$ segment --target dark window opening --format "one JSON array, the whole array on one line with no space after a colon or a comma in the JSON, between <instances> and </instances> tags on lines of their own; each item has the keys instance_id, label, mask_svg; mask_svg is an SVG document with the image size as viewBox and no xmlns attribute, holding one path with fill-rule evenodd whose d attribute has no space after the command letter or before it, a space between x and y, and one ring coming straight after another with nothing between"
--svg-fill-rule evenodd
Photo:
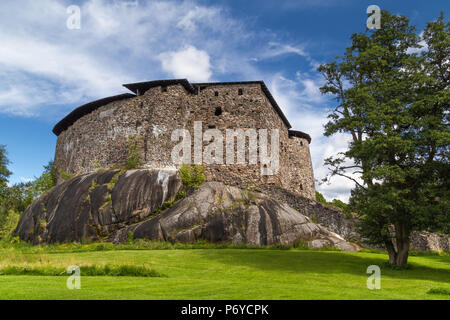
<instances>
[{"instance_id":1,"label":"dark window opening","mask_svg":"<svg viewBox=\"0 0 450 320\"><path fill-rule=\"evenodd\" d=\"M303 146L303 141L300 141L300 145Z\"/></svg>"},{"instance_id":2,"label":"dark window opening","mask_svg":"<svg viewBox=\"0 0 450 320\"><path fill-rule=\"evenodd\" d=\"M222 108L220 107L216 107L215 111L215 115L218 116L220 116L222 113Z\"/></svg>"},{"instance_id":3,"label":"dark window opening","mask_svg":"<svg viewBox=\"0 0 450 320\"><path fill-rule=\"evenodd\" d=\"M238 95L243 95L243 89L239 88L238 91Z\"/></svg>"},{"instance_id":4,"label":"dark window opening","mask_svg":"<svg viewBox=\"0 0 450 320\"><path fill-rule=\"evenodd\" d=\"M300 190L303 190L303 186L304 185L300 184Z\"/></svg>"},{"instance_id":5,"label":"dark window opening","mask_svg":"<svg viewBox=\"0 0 450 320\"><path fill-rule=\"evenodd\" d=\"M208 128L210 129L214 129L217 127L214 125L208 125Z\"/></svg>"},{"instance_id":6,"label":"dark window opening","mask_svg":"<svg viewBox=\"0 0 450 320\"><path fill-rule=\"evenodd\" d=\"M161 88L162 92L167 92L167 86L162 86Z\"/></svg>"},{"instance_id":7,"label":"dark window opening","mask_svg":"<svg viewBox=\"0 0 450 320\"><path fill-rule=\"evenodd\" d=\"M214 95L217 96L219 95L218 91L215 91Z\"/></svg>"}]
</instances>

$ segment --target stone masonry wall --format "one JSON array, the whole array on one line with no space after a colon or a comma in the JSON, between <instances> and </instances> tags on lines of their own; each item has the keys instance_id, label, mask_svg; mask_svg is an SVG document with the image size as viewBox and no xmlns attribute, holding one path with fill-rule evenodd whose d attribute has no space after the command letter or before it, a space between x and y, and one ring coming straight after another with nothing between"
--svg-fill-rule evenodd
<instances>
[{"instance_id":1,"label":"stone masonry wall","mask_svg":"<svg viewBox=\"0 0 450 320\"><path fill-rule=\"evenodd\" d=\"M194 135L194 121L202 121L203 131L214 128L222 132L224 139L223 149L225 161L226 152L225 143L225 129L232 129L274 129L279 129L280 168L277 174L270 176L260 176L261 164L248 164L248 148L246 148L246 165L233 165L219 164L205 165L207 180L215 180L242 187L252 187L264 185L277 185L315 200L314 180L308 141L297 137L289 137L288 129L263 92L260 85L256 84L216 85L206 85L197 95L187 92L182 85L172 85L167 87L165 91L160 87L151 88L142 95L109 103L80 118L71 126L59 135L55 155L55 166L59 170L76 175L125 164L128 153L129 136L134 138L138 148L142 166L148 168L176 168L171 159L171 151L178 142L171 142L172 130L184 128L190 131L193 145ZM208 144L208 140L202 144L204 149ZM243 89L242 95L237 94L239 89Z\"/></svg>"}]
</instances>

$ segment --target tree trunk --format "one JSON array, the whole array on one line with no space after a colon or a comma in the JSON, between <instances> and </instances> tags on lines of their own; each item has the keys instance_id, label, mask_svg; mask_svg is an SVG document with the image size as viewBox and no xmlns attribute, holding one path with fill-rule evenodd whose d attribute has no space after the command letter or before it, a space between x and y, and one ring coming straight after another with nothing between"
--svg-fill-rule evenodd
<instances>
[{"instance_id":1,"label":"tree trunk","mask_svg":"<svg viewBox=\"0 0 450 320\"><path fill-rule=\"evenodd\" d=\"M400 223L395 224L395 229L394 233L395 244L393 241L389 241L385 242L385 244L389 257L389 264L401 267L405 266L407 263L409 251L410 243L410 234L409 230L405 224L400 222Z\"/></svg>"},{"instance_id":2,"label":"tree trunk","mask_svg":"<svg viewBox=\"0 0 450 320\"><path fill-rule=\"evenodd\" d=\"M385 246L389 256L389 264L394 265L396 264L397 258L397 253L394 245L392 241L391 242L390 240L385 242Z\"/></svg>"},{"instance_id":3,"label":"tree trunk","mask_svg":"<svg viewBox=\"0 0 450 320\"><path fill-rule=\"evenodd\" d=\"M407 264L408 257L410 244L410 233L408 227L403 223L397 223L394 228L395 228L393 236L395 237L391 240L385 241L385 246L389 256L389 264L401 267Z\"/></svg>"},{"instance_id":4,"label":"tree trunk","mask_svg":"<svg viewBox=\"0 0 450 320\"><path fill-rule=\"evenodd\" d=\"M405 266L407 263L409 251L410 242L408 236L408 238L400 240L401 241L397 240L397 254L395 266Z\"/></svg>"}]
</instances>

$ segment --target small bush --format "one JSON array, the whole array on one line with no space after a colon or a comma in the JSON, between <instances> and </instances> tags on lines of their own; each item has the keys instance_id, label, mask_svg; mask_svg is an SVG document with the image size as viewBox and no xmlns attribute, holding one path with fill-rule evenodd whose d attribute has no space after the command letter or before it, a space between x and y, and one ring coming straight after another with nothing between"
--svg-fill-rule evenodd
<instances>
[{"instance_id":1,"label":"small bush","mask_svg":"<svg viewBox=\"0 0 450 320\"><path fill-rule=\"evenodd\" d=\"M308 241L300 238L296 240L294 244L294 247L298 249L305 250L309 249L308 242Z\"/></svg>"},{"instance_id":2,"label":"small bush","mask_svg":"<svg viewBox=\"0 0 450 320\"><path fill-rule=\"evenodd\" d=\"M64 180L68 180L74 177L75 176L67 172L63 171L59 171L59 177Z\"/></svg>"},{"instance_id":3,"label":"small bush","mask_svg":"<svg viewBox=\"0 0 450 320\"><path fill-rule=\"evenodd\" d=\"M204 174L204 167L200 165L196 165L192 166L184 164L182 164L179 171L180 177L186 190L187 190L193 187L196 187L207 180Z\"/></svg>"},{"instance_id":4,"label":"small bush","mask_svg":"<svg viewBox=\"0 0 450 320\"><path fill-rule=\"evenodd\" d=\"M129 136L128 149L128 156L127 161L125 167L129 170L138 168L140 163L139 154L136 144L133 138Z\"/></svg>"},{"instance_id":5,"label":"small bush","mask_svg":"<svg viewBox=\"0 0 450 320\"><path fill-rule=\"evenodd\" d=\"M180 190L177 194L175 198L175 200L179 200L185 197L186 192L184 190Z\"/></svg>"},{"instance_id":6,"label":"small bush","mask_svg":"<svg viewBox=\"0 0 450 320\"><path fill-rule=\"evenodd\" d=\"M450 289L444 288L433 288L429 290L428 289L427 294L431 294L446 295L450 295Z\"/></svg>"},{"instance_id":7,"label":"small bush","mask_svg":"<svg viewBox=\"0 0 450 320\"><path fill-rule=\"evenodd\" d=\"M134 233L130 230L129 230L127 235L128 235L127 239L127 243L130 244L132 244L134 239Z\"/></svg>"}]
</instances>

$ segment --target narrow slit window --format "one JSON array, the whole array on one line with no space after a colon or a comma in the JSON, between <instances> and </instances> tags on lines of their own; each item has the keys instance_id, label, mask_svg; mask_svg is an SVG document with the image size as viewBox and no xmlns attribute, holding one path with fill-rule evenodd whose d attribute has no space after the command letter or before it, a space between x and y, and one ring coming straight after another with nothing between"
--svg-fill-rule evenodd
<instances>
[{"instance_id":1,"label":"narrow slit window","mask_svg":"<svg viewBox=\"0 0 450 320\"><path fill-rule=\"evenodd\" d=\"M220 107L216 107L215 111L215 115L218 116L220 116L222 113L222 108Z\"/></svg>"},{"instance_id":2,"label":"narrow slit window","mask_svg":"<svg viewBox=\"0 0 450 320\"><path fill-rule=\"evenodd\" d=\"M215 91L214 95L217 96L219 95L218 91Z\"/></svg>"},{"instance_id":3,"label":"narrow slit window","mask_svg":"<svg viewBox=\"0 0 450 320\"><path fill-rule=\"evenodd\" d=\"M243 95L243 90L244 89L240 88L238 90L238 95Z\"/></svg>"}]
</instances>

